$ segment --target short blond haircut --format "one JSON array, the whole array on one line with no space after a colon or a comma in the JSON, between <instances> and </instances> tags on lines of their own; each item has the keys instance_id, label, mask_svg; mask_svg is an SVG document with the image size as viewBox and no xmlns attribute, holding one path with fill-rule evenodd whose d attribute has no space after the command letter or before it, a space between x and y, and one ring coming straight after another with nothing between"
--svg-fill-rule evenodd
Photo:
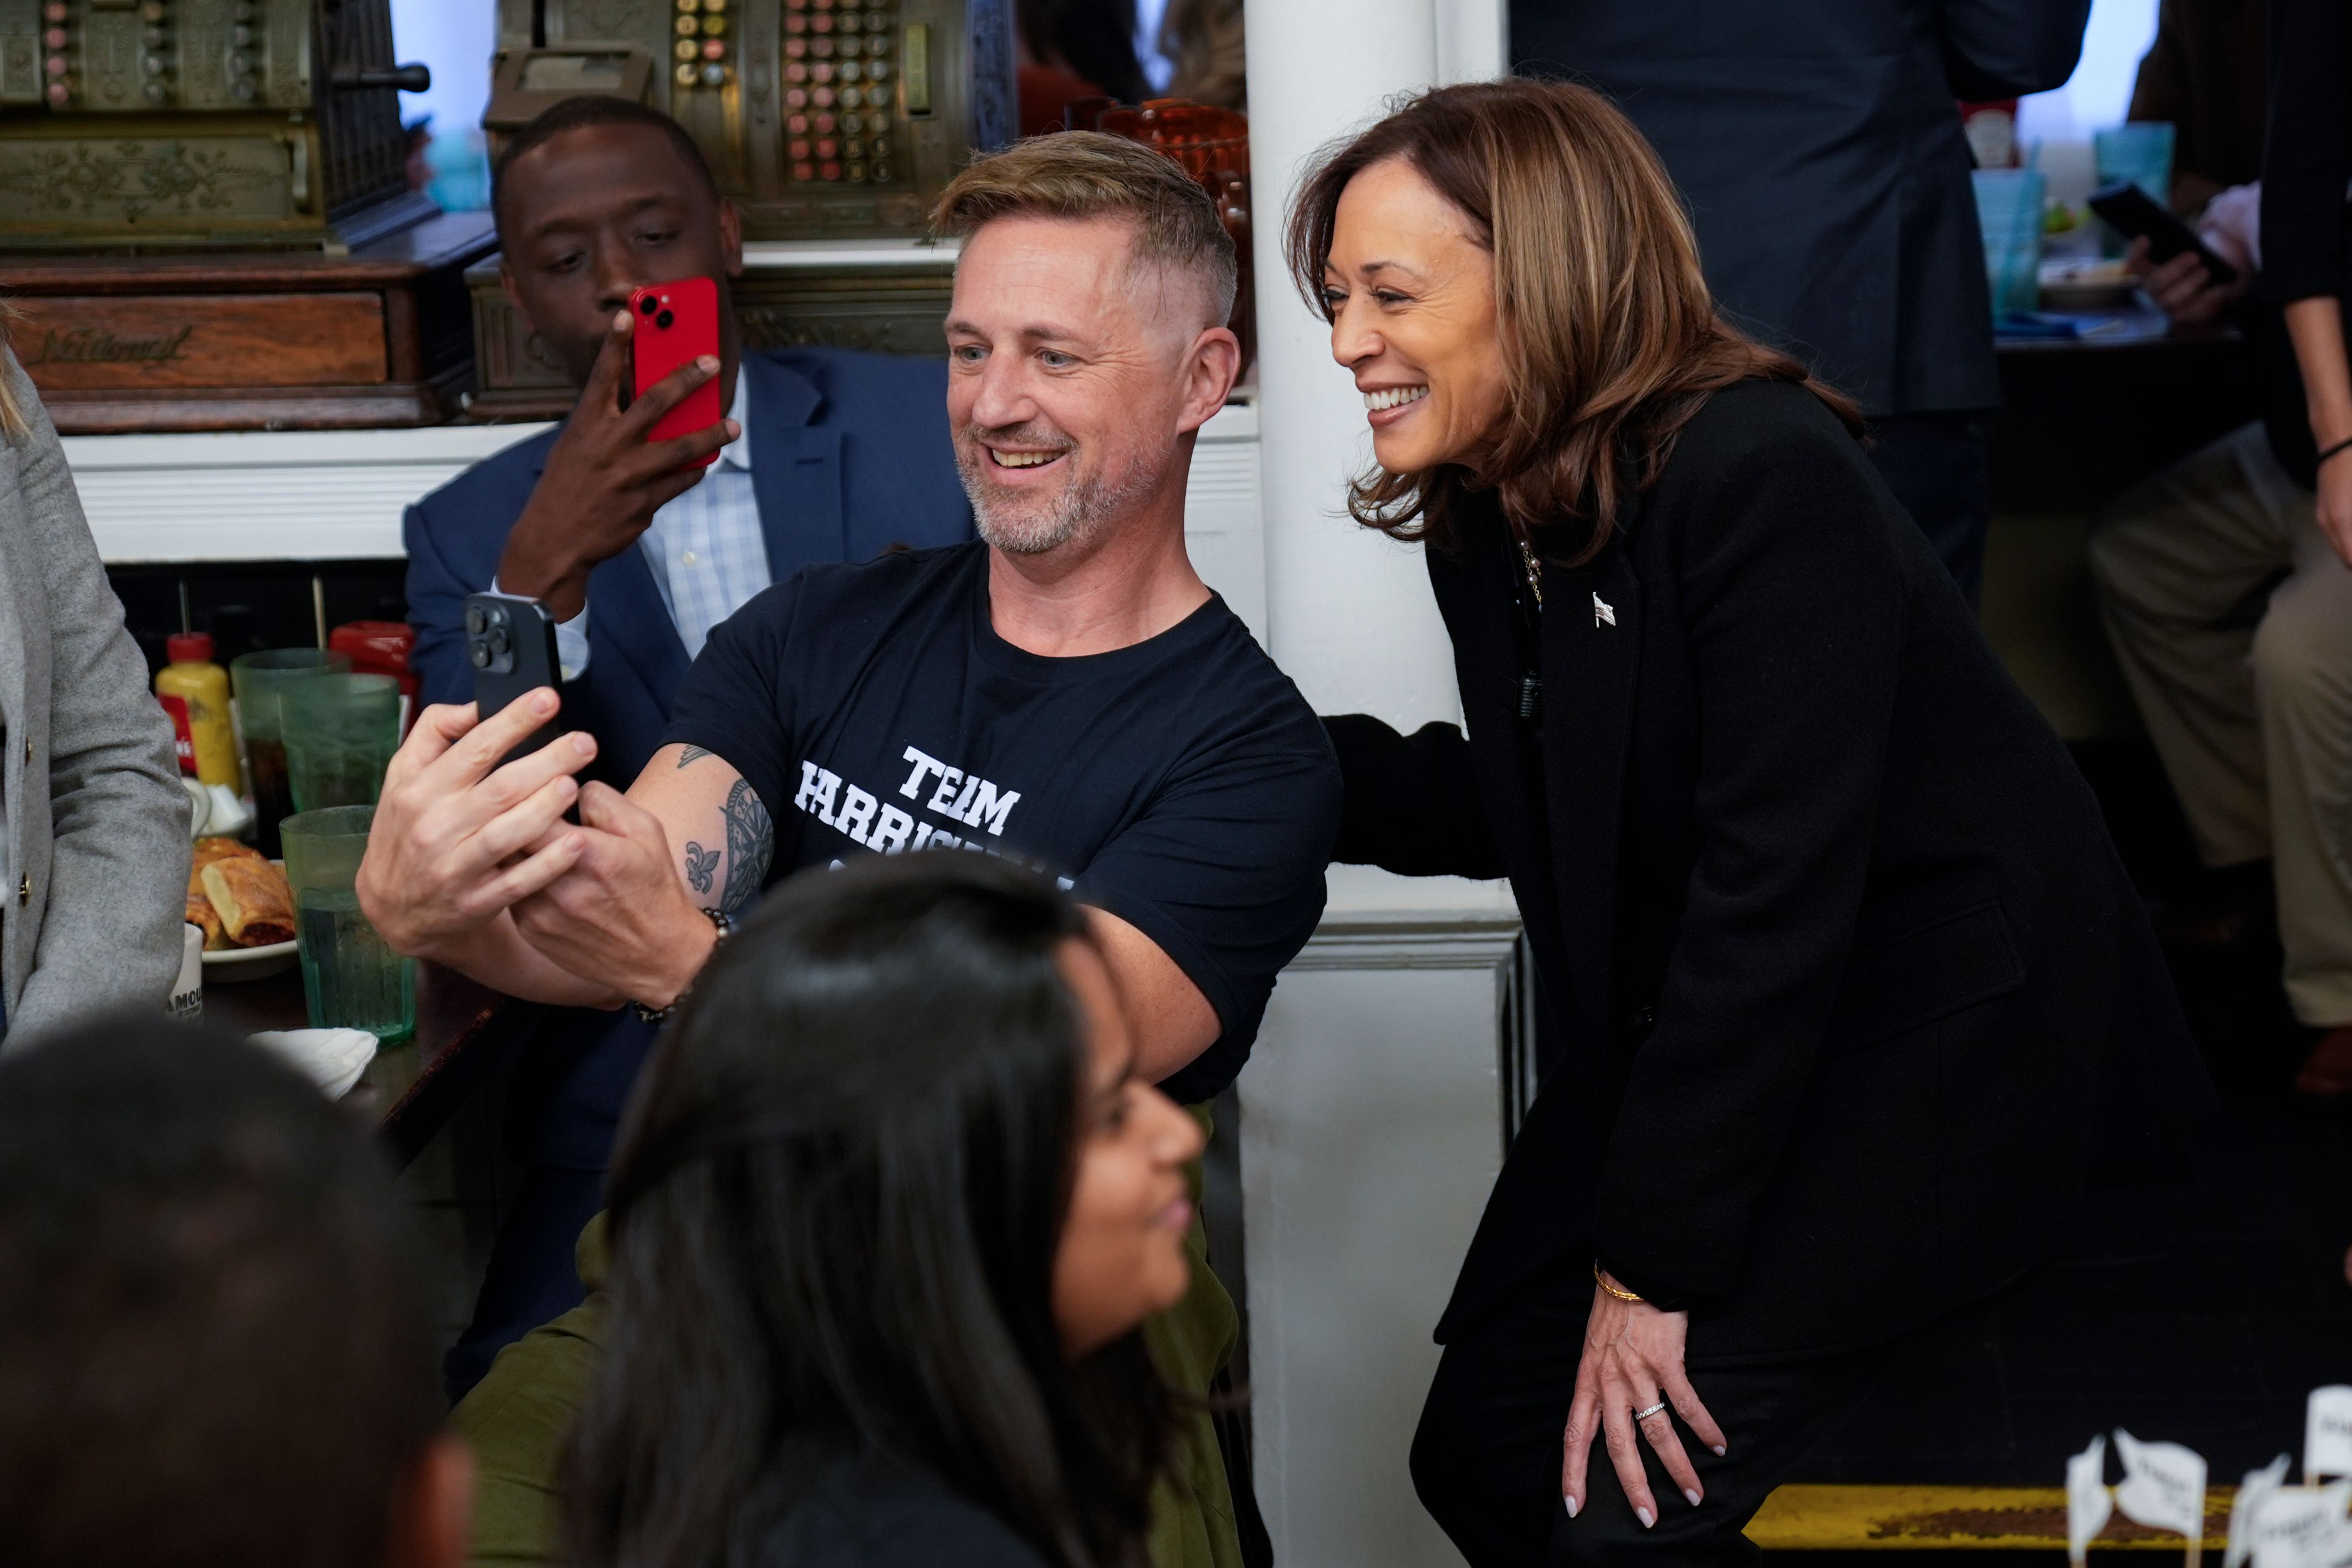
<instances>
[{"instance_id":1,"label":"short blond haircut","mask_svg":"<svg viewBox=\"0 0 2352 1568\"><path fill-rule=\"evenodd\" d=\"M1160 152L1127 139L1092 132L1065 132L1025 139L1001 152L978 158L946 187L932 213L931 226L937 235L968 237L988 223L1006 217L1033 216L1077 221L1120 217L1137 226L1137 258L1192 274L1202 284L1218 326L1231 316L1237 285L1237 255L1212 198L1175 161Z\"/></svg>"}]
</instances>

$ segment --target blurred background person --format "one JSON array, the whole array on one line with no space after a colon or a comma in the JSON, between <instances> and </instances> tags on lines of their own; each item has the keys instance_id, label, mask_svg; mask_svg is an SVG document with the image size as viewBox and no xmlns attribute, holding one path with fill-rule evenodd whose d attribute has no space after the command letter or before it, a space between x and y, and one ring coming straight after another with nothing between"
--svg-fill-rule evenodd
<instances>
[{"instance_id":1,"label":"blurred background person","mask_svg":"<svg viewBox=\"0 0 2352 1568\"><path fill-rule=\"evenodd\" d=\"M1454 648L1465 727L1433 723L1408 739L1368 715L1327 718L1347 787L1337 858L1408 874L1509 877L1558 1047L1487 1203L1436 1336L1446 1346L1412 1451L1420 1498L1473 1564L1749 1562L1744 1524L1818 1441L1838 1428L1907 1334L2006 1289L2062 1243L2103 1127L2154 1136L2210 1109L2211 1096L2139 901L2070 754L1992 655L1944 571L1862 454L1853 405L1714 311L1675 190L1639 133L1599 95L1569 84L1511 80L1425 92L1310 170L1288 229L1293 278L1331 321L1333 353L1365 397L1377 466L1348 497L1359 521L1420 542Z\"/></svg>"},{"instance_id":2,"label":"blurred background person","mask_svg":"<svg viewBox=\"0 0 2352 1568\"><path fill-rule=\"evenodd\" d=\"M1174 1454L1171 1400L1136 1331L1187 1291L1188 1164L1202 1147L1197 1125L1142 1078L1111 975L1077 907L1034 874L993 858L929 851L802 873L710 964L655 1058L615 1166L611 1200L610 1347L568 1460L574 1561L587 1568L653 1563L696 1568L759 1562L806 1568L1111 1568L1142 1563L1150 1496Z\"/></svg>"},{"instance_id":3,"label":"blurred background person","mask_svg":"<svg viewBox=\"0 0 2352 1568\"><path fill-rule=\"evenodd\" d=\"M2180 328L2203 328L2233 313L2265 350L2264 416L2134 488L2111 507L2091 535L2091 565L2110 638L2211 878L2161 919L2168 941L2225 946L2253 939L2274 912L2290 1008L2313 1038L2294 1084L2303 1095L2333 1100L2352 1093L2352 384L2347 384L2341 297L2347 285L2346 185L2352 174L2352 66L2341 5L2272 0L2271 122L2261 184L2225 190L2205 208L2201 236L2240 275L2217 283L2192 254L2155 268L2137 243L2130 258L2146 290Z\"/></svg>"},{"instance_id":4,"label":"blurred background person","mask_svg":"<svg viewBox=\"0 0 2352 1568\"><path fill-rule=\"evenodd\" d=\"M2138 65L2126 116L2129 121L2169 122L2175 126L2174 172L2168 201L2176 212L2192 218L2223 190L2259 179L2265 117L2263 0L2161 0L2155 39Z\"/></svg>"},{"instance_id":5,"label":"blurred background person","mask_svg":"<svg viewBox=\"0 0 2352 1568\"><path fill-rule=\"evenodd\" d=\"M179 968L190 853L190 801L180 786L171 722L147 689L148 673L102 566L53 426L12 349L0 343L0 1047L20 1047L42 1032L116 1007L162 1012Z\"/></svg>"},{"instance_id":6,"label":"blurred background person","mask_svg":"<svg viewBox=\"0 0 2352 1568\"><path fill-rule=\"evenodd\" d=\"M1021 134L1026 137L1069 127L1065 111L1069 103L1087 99L1108 98L1137 104L1151 94L1135 47L1137 16L1134 0L1019 0L1015 7L1016 79ZM1075 128L1093 129L1091 122Z\"/></svg>"},{"instance_id":7,"label":"blurred background person","mask_svg":"<svg viewBox=\"0 0 2352 1568\"><path fill-rule=\"evenodd\" d=\"M118 1017L0 1061L0 1561L16 1568L454 1568L464 1561L472 1467L461 1444L439 1433L443 1413L420 1267L393 1178L362 1129L296 1072L255 1047L165 1022Z\"/></svg>"},{"instance_id":8,"label":"blurred background person","mask_svg":"<svg viewBox=\"0 0 2352 1568\"><path fill-rule=\"evenodd\" d=\"M1160 53L1172 63L1168 95L1246 112L1247 109L1244 0L1170 0L1162 17L1159 43Z\"/></svg>"},{"instance_id":9,"label":"blurred background person","mask_svg":"<svg viewBox=\"0 0 2352 1568\"><path fill-rule=\"evenodd\" d=\"M2000 402L1985 268L1969 175L1972 163L1954 101L2004 99L2062 86L2077 61L2091 0L1788 0L1764 6L1739 0L1513 0L1509 18L1516 67L1568 75L1609 95L1651 142L1683 195L1714 300L1741 329L1802 359L1815 374L1857 402L1871 421L1870 459L1975 605L1991 502L1979 416Z\"/></svg>"}]
</instances>

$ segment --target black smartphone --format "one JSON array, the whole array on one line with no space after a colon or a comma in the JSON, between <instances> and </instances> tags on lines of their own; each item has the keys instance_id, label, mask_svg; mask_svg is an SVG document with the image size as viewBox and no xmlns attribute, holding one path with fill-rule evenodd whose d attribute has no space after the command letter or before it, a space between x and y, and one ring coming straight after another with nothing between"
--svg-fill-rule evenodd
<instances>
[{"instance_id":1,"label":"black smartphone","mask_svg":"<svg viewBox=\"0 0 2352 1568\"><path fill-rule=\"evenodd\" d=\"M2195 252L2215 285L2233 285L2239 275L2236 268L2204 244L2189 225L2131 181L2117 181L2096 189L2088 199L2091 208L2126 238L2147 238L2151 260L2160 265L2185 252Z\"/></svg>"},{"instance_id":2,"label":"black smartphone","mask_svg":"<svg viewBox=\"0 0 2352 1568\"><path fill-rule=\"evenodd\" d=\"M465 634L479 720L486 720L538 687L562 689L554 616L537 600L483 593L467 595L465 606ZM550 720L509 752L501 763L535 752L560 732L558 720Z\"/></svg>"}]
</instances>

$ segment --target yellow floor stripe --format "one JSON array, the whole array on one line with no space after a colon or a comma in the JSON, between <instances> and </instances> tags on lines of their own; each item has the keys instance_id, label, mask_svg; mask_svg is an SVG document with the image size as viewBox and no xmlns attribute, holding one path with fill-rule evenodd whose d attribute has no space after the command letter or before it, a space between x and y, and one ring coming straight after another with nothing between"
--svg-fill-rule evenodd
<instances>
[{"instance_id":1,"label":"yellow floor stripe","mask_svg":"<svg viewBox=\"0 0 2352 1568\"><path fill-rule=\"evenodd\" d=\"M2064 1549L2067 1535L2065 1494L2061 1488L1981 1488L1937 1486L1784 1485L1776 1489L1745 1531L1748 1538L1766 1550L1843 1550ZM2096 1541L2096 1547L2186 1553L2183 1537L2136 1525L2117 1512ZM2216 1551L2224 1547L2233 1488L2213 1488L2207 1494L2204 1545Z\"/></svg>"}]
</instances>

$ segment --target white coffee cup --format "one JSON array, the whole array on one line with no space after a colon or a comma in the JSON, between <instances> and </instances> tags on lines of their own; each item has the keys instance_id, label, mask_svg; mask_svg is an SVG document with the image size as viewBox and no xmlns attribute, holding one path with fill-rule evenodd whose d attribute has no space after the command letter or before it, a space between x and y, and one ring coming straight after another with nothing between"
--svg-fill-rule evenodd
<instances>
[{"instance_id":1,"label":"white coffee cup","mask_svg":"<svg viewBox=\"0 0 2352 1568\"><path fill-rule=\"evenodd\" d=\"M203 986L202 954L205 939L204 930L193 922L184 922L183 955L179 973L173 988L168 1011L174 1018L194 1021L201 1017L203 1010Z\"/></svg>"}]
</instances>

